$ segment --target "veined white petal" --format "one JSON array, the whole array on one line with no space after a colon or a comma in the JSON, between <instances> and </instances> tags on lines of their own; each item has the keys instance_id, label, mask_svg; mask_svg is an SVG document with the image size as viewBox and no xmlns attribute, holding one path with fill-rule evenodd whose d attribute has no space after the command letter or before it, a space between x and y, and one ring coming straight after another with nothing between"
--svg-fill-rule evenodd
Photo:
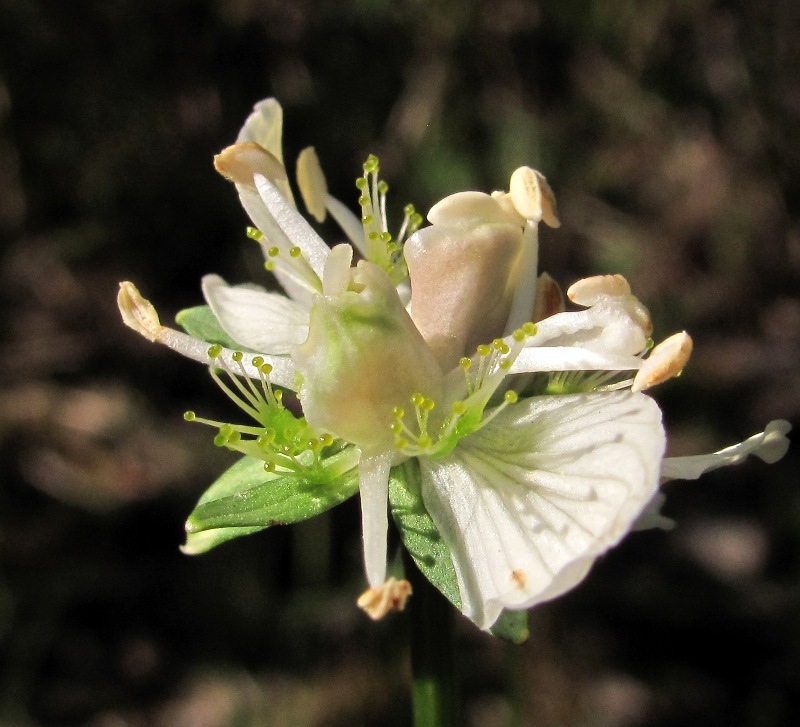
<instances>
[{"instance_id":1,"label":"veined white petal","mask_svg":"<svg viewBox=\"0 0 800 727\"><path fill-rule=\"evenodd\" d=\"M216 359L211 359L208 354L209 343L170 328L162 327L158 337L156 341L189 358L209 366L218 367L224 365L232 372L237 374L241 372L250 377L256 379L260 377L259 371L251 362L249 356L245 356L241 364L234 361L233 356L234 350L223 348L221 354ZM273 367L269 377L271 384L295 391L297 390L296 375L296 368L289 357L262 355L263 363L269 364Z\"/></svg>"},{"instance_id":2,"label":"veined white petal","mask_svg":"<svg viewBox=\"0 0 800 727\"><path fill-rule=\"evenodd\" d=\"M484 428L462 440L452 454L441 459L420 458L423 502L451 551L459 581L464 612L482 628L489 628L504 608L523 609L557 596L575 586L587 573L595 558L622 539L656 491L665 442L660 410L648 396L624 392L531 398L504 409Z\"/></svg>"},{"instance_id":3,"label":"veined white petal","mask_svg":"<svg viewBox=\"0 0 800 727\"><path fill-rule=\"evenodd\" d=\"M359 463L359 483L362 517L362 532L365 569L369 585L373 588L381 586L386 581L388 514L388 487L391 458L391 452L361 459Z\"/></svg>"},{"instance_id":4,"label":"veined white petal","mask_svg":"<svg viewBox=\"0 0 800 727\"><path fill-rule=\"evenodd\" d=\"M525 348L521 351L509 370L509 374L522 373L569 371L615 371L638 370L642 364L642 360L635 356L600 352L574 346L543 346Z\"/></svg>"},{"instance_id":5,"label":"veined white petal","mask_svg":"<svg viewBox=\"0 0 800 727\"><path fill-rule=\"evenodd\" d=\"M329 249L323 240L297 210L289 203L272 182L262 175L255 174L254 178L257 189L269 212L291 242L301 250L303 255L313 270L321 280L323 273L325 261L329 253Z\"/></svg>"},{"instance_id":6,"label":"veined white petal","mask_svg":"<svg viewBox=\"0 0 800 727\"><path fill-rule=\"evenodd\" d=\"M308 335L309 319L309 308L277 293L271 293L248 286L230 286L218 275L206 275L202 280L202 288L205 299L225 332L235 341L245 347L256 351L277 355L289 354L293 346L304 341Z\"/></svg>"},{"instance_id":7,"label":"veined white petal","mask_svg":"<svg viewBox=\"0 0 800 727\"><path fill-rule=\"evenodd\" d=\"M363 225L358 217L343 203L329 194L326 196L326 205L328 211L334 219L350 241L365 259L367 256L367 250L364 235Z\"/></svg>"},{"instance_id":8,"label":"veined white petal","mask_svg":"<svg viewBox=\"0 0 800 727\"><path fill-rule=\"evenodd\" d=\"M665 458L662 465L662 482L677 479L688 480L697 479L704 473L725 466L740 463L749 455L755 455L768 464L776 462L786 454L789 444L787 434L791 429L791 425L786 420L773 420L766 427L764 431L753 436L742 442L710 454L691 456Z\"/></svg>"}]
</instances>

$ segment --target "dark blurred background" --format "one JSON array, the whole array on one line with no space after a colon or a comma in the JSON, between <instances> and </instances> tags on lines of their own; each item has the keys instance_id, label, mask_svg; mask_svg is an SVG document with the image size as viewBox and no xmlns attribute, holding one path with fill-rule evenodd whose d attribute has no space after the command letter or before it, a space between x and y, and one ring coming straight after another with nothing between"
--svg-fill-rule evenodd
<instances>
[{"instance_id":1,"label":"dark blurred background","mask_svg":"<svg viewBox=\"0 0 800 727\"><path fill-rule=\"evenodd\" d=\"M444 0L0 0L0 278L3 383L0 398L0 727L225 727L399 725L409 724L406 624L401 616L373 626L352 604L362 586L357 503L351 501L315 523L261 533L193 559L179 554L184 519L202 490L234 459L211 446L211 431L181 421L185 408L226 418L230 411L203 368L150 344L121 325L115 304L117 280L133 279L169 321L177 310L200 302L199 277L213 270L234 282L267 280L234 192L211 168L211 155L232 141L254 102L272 94L284 103L287 162L306 144L315 144L335 195L355 205L354 179L367 152L380 154L396 212L409 200L422 209L457 189L503 189L513 168L526 163L544 171L559 198L563 228L543 233L542 266L563 283L597 272L623 272L652 312L658 338L686 327L697 351L683 376L658 390L676 454L707 452L750 436L774 417L800 422L800 5L792 0L595 0ZM495 641L463 622L459 642L465 725L487 727L779 726L800 724L800 497L796 448L777 466L756 462L669 487L666 514L679 521L675 531L637 533L597 564L581 588L531 613L531 640L520 649Z\"/></svg>"}]
</instances>

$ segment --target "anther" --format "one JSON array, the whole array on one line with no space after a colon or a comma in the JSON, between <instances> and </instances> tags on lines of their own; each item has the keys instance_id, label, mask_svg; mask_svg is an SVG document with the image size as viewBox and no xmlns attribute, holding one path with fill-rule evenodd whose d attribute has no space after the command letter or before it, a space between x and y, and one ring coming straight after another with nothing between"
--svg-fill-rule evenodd
<instances>
[{"instance_id":1,"label":"anther","mask_svg":"<svg viewBox=\"0 0 800 727\"><path fill-rule=\"evenodd\" d=\"M257 228L250 226L246 227L246 233L247 237L256 241L261 241L263 238L263 233Z\"/></svg>"},{"instance_id":2,"label":"anther","mask_svg":"<svg viewBox=\"0 0 800 727\"><path fill-rule=\"evenodd\" d=\"M223 348L220 344L214 344L210 346L207 352L209 358L214 359L218 358L222 354Z\"/></svg>"}]
</instances>

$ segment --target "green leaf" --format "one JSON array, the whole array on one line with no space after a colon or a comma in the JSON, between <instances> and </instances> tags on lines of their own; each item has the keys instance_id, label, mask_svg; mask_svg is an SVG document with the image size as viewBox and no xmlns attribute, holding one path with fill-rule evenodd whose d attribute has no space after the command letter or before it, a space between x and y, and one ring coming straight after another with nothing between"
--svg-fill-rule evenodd
<instances>
[{"instance_id":1,"label":"green leaf","mask_svg":"<svg viewBox=\"0 0 800 727\"><path fill-rule=\"evenodd\" d=\"M392 515L399 530L404 544L421 572L456 608L461 609L460 592L450 550L442 538L424 505L421 494L421 480L416 460L409 460L390 471L389 498ZM516 644L524 643L529 638L528 611L504 611L489 632L493 635Z\"/></svg>"},{"instance_id":2,"label":"green leaf","mask_svg":"<svg viewBox=\"0 0 800 727\"><path fill-rule=\"evenodd\" d=\"M282 475L267 472L263 469L264 461L251 457L244 457L231 467L204 493L186 522L187 540L182 551L191 554L205 552L225 541L279 524L286 524L305 520L322 513L352 496L358 489L357 469L347 466L354 456L351 447L326 459L324 467L311 474ZM338 473L326 479L325 472ZM346 471L341 473L343 465Z\"/></svg>"},{"instance_id":3,"label":"green leaf","mask_svg":"<svg viewBox=\"0 0 800 727\"><path fill-rule=\"evenodd\" d=\"M176 316L176 321L189 335L209 343L217 343L227 348L240 349L243 348L230 338L225 332L208 306L198 306L180 311Z\"/></svg>"},{"instance_id":4,"label":"green leaf","mask_svg":"<svg viewBox=\"0 0 800 727\"><path fill-rule=\"evenodd\" d=\"M450 552L427 511L421 497L419 468L415 460L409 460L401 465L392 469L389 486L389 498L392 515L399 529L404 545L425 577L460 611L461 602L457 579Z\"/></svg>"}]
</instances>

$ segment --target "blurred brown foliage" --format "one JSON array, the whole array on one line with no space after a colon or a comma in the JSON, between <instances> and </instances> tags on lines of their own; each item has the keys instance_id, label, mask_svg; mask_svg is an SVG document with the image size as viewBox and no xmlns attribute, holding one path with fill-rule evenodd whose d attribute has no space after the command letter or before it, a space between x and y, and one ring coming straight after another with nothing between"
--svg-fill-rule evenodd
<instances>
[{"instance_id":1,"label":"blurred brown foliage","mask_svg":"<svg viewBox=\"0 0 800 727\"><path fill-rule=\"evenodd\" d=\"M695 355L684 376L660 390L674 453L704 452L747 437L773 418L800 418L800 5L787 0L594 0L439 0L84 0L0 0L0 273L4 366L0 405L0 721L1 726L165 727L403 725L409 720L403 619L368 625L351 604L361 585L356 505L349 503L319 522L234 542L200 559L179 555L182 520L203 488L232 460L212 447L208 433L179 420L186 407L223 413L224 404L202 370L146 343L121 326L114 305L116 281L132 278L165 315L199 302L199 276L212 270L235 280L266 280L256 252L242 234L246 221L230 188L211 169L210 156L231 141L254 101L273 94L285 104L287 157L313 142L337 197L355 201L353 180L367 152L379 153L397 208L411 200L421 209L457 189L502 189L514 167L526 163L544 171L559 197L563 227L543 238L542 265L565 284L586 273L623 272L654 315L658 335L686 328L695 338ZM800 717L800 505L795 450L770 469L757 462L670 489L666 513L680 522L675 532L637 534L597 565L582 588L532 612L532 641L513 651L464 625L461 641L466 724L620 727L690 724L761 727L797 724Z\"/></svg>"}]
</instances>

